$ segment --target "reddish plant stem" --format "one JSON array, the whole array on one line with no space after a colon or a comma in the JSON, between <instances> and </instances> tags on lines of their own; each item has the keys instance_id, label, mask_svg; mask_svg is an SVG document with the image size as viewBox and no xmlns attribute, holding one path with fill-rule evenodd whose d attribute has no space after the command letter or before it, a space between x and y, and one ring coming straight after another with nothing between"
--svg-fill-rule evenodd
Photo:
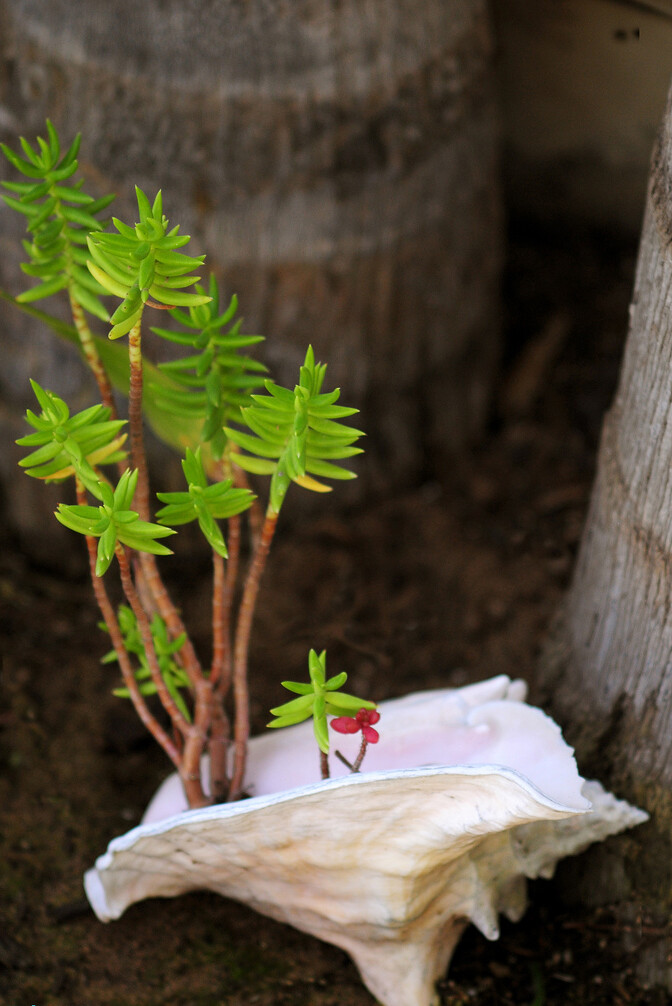
<instances>
[{"instance_id":1,"label":"reddish plant stem","mask_svg":"<svg viewBox=\"0 0 672 1006\"><path fill-rule=\"evenodd\" d=\"M149 490L149 483L147 463L144 447L142 403L143 385L143 374L141 344L141 320L138 321L129 332L129 407L129 428L132 466L138 471L138 480L135 498L135 508L143 520L150 521Z\"/></svg>"},{"instance_id":2,"label":"reddish plant stem","mask_svg":"<svg viewBox=\"0 0 672 1006\"><path fill-rule=\"evenodd\" d=\"M95 344L94 339L82 308L69 289L69 296L72 316L86 361L96 381L101 397L101 403L110 410L111 419L117 419L118 415L110 381ZM136 555L133 556L133 565L136 585L146 611L152 614L156 607L150 592L145 582L145 578ZM125 465L123 460L117 463L119 474L123 474Z\"/></svg>"},{"instance_id":3,"label":"reddish plant stem","mask_svg":"<svg viewBox=\"0 0 672 1006\"><path fill-rule=\"evenodd\" d=\"M119 565L122 587L136 618L152 678L157 690L157 694L175 729L185 740L178 769L189 806L193 808L210 805L211 801L205 794L202 783L200 761L206 744L210 721L211 688L209 682L201 676L194 689L194 723L188 723L174 701L164 682L155 652L150 622L134 587L129 563L122 546L118 544L115 552Z\"/></svg>"},{"instance_id":4,"label":"reddish plant stem","mask_svg":"<svg viewBox=\"0 0 672 1006\"><path fill-rule=\"evenodd\" d=\"M223 557L213 550L213 592L212 615L213 651L212 667L209 680L211 688L211 725L209 745L211 791L214 802L219 802L225 795L228 783L227 764L228 741L230 733L229 724L223 708L223 697L220 687L225 679L230 679L231 657L230 632L230 594L227 601L227 582Z\"/></svg>"},{"instance_id":5,"label":"reddish plant stem","mask_svg":"<svg viewBox=\"0 0 672 1006\"><path fill-rule=\"evenodd\" d=\"M256 498L249 509L248 518L249 530L252 550L256 549L258 543L263 529L263 511L259 502ZM249 488L249 483L246 478L241 481L241 486L245 488Z\"/></svg>"},{"instance_id":6,"label":"reddish plant stem","mask_svg":"<svg viewBox=\"0 0 672 1006\"><path fill-rule=\"evenodd\" d=\"M240 567L240 548L242 521L239 513L228 519L228 534L226 544L228 551L228 558L226 562L226 578L224 582L224 596L223 600L224 618L226 637L229 642L229 651L223 666L223 671L219 688L221 693L224 697L229 689L232 668L231 663L230 643L231 631L231 615L233 608L233 597Z\"/></svg>"},{"instance_id":7,"label":"reddish plant stem","mask_svg":"<svg viewBox=\"0 0 672 1006\"><path fill-rule=\"evenodd\" d=\"M184 737L180 774L190 808L210 803L203 790L200 767L200 759L206 745L211 715L211 687L204 677L192 643L187 637L179 653L193 689L194 707L194 723L187 724L167 689L162 677L154 649L148 616L137 594L126 557L118 554L124 591L136 616L146 652L152 678L156 685L159 698L176 728ZM141 321L129 331L129 419L132 461L138 472L138 484L136 494L136 508L142 520L150 520L148 467L144 446L142 408L143 376L141 345ZM174 639L186 630L161 578L154 555L142 552L139 558L145 582L170 632Z\"/></svg>"},{"instance_id":8,"label":"reddish plant stem","mask_svg":"<svg viewBox=\"0 0 672 1006\"><path fill-rule=\"evenodd\" d=\"M360 748L356 759L352 767L353 774L359 772L361 766L367 750L368 744L366 737L362 733L362 738Z\"/></svg>"},{"instance_id":9,"label":"reddish plant stem","mask_svg":"<svg viewBox=\"0 0 672 1006\"><path fill-rule=\"evenodd\" d=\"M208 680L202 678L196 686L194 696L194 721L189 726L186 732L180 774L186 797L190 808L203 807L211 804L213 799L206 795L203 788L201 770L201 759L205 749L211 724L212 689Z\"/></svg>"},{"instance_id":10,"label":"reddish plant stem","mask_svg":"<svg viewBox=\"0 0 672 1006\"><path fill-rule=\"evenodd\" d=\"M344 765L349 769L351 773L358 773L360 770L369 743L363 734L359 751L355 762L351 764L342 754L340 751L336 750L335 754Z\"/></svg>"},{"instance_id":11,"label":"reddish plant stem","mask_svg":"<svg viewBox=\"0 0 672 1006\"><path fill-rule=\"evenodd\" d=\"M246 579L238 615L234 650L233 673L233 688L235 704L234 737L234 762L232 778L228 797L230 801L238 798L241 792L245 768L247 744L249 733L249 695L247 670L249 642L255 607L260 581L277 523L278 514L269 508L267 512L255 552Z\"/></svg>"},{"instance_id":12,"label":"reddish plant stem","mask_svg":"<svg viewBox=\"0 0 672 1006\"><path fill-rule=\"evenodd\" d=\"M320 750L320 768L322 781L330 778L330 773L328 759L328 755L324 752Z\"/></svg>"},{"instance_id":13,"label":"reddish plant stem","mask_svg":"<svg viewBox=\"0 0 672 1006\"><path fill-rule=\"evenodd\" d=\"M135 616L150 670L152 679L156 687L158 696L163 706L177 730L186 737L188 725L184 717L167 688L160 669L154 646L151 626L147 615L141 603L133 582L129 560L123 547L118 542L115 551L118 562L122 587L125 595Z\"/></svg>"},{"instance_id":14,"label":"reddish plant stem","mask_svg":"<svg viewBox=\"0 0 672 1006\"><path fill-rule=\"evenodd\" d=\"M229 782L228 778L227 763L230 735L230 726L228 718L224 711L221 699L213 689L211 693L210 718L210 728L208 746L208 750L210 758L210 789L213 802L220 803L226 796Z\"/></svg>"},{"instance_id":15,"label":"reddish plant stem","mask_svg":"<svg viewBox=\"0 0 672 1006\"><path fill-rule=\"evenodd\" d=\"M150 619L159 610L153 593L149 586L144 572L142 566L140 555L136 551L128 550L131 561L135 585L142 604Z\"/></svg>"},{"instance_id":16,"label":"reddish plant stem","mask_svg":"<svg viewBox=\"0 0 672 1006\"><path fill-rule=\"evenodd\" d=\"M227 612L225 606L225 586L226 580L224 558L213 549L212 633L213 647L210 680L214 688L223 676L227 656L230 664L230 644L227 621Z\"/></svg>"},{"instance_id":17,"label":"reddish plant stem","mask_svg":"<svg viewBox=\"0 0 672 1006\"><path fill-rule=\"evenodd\" d=\"M334 753L337 758L352 772L354 771L353 765L348 760L339 750L335 750Z\"/></svg>"},{"instance_id":18,"label":"reddish plant stem","mask_svg":"<svg viewBox=\"0 0 672 1006\"><path fill-rule=\"evenodd\" d=\"M203 678L203 672L194 647L186 632L185 626L161 578L155 558L153 554L143 552L139 554L140 564L145 583L151 594L159 613L164 620L173 639L184 633L186 638L180 652L184 668L194 689Z\"/></svg>"},{"instance_id":19,"label":"reddish plant stem","mask_svg":"<svg viewBox=\"0 0 672 1006\"><path fill-rule=\"evenodd\" d=\"M231 638L231 621L234 593L237 580L240 562L241 524L240 514L228 519L227 547L228 557L225 575L223 560L219 569L215 566L213 593L213 661L210 679L223 702L231 685L232 667Z\"/></svg>"},{"instance_id":20,"label":"reddish plant stem","mask_svg":"<svg viewBox=\"0 0 672 1006\"><path fill-rule=\"evenodd\" d=\"M125 686L128 688L131 700L141 721L179 771L181 760L178 748L150 712L144 699L140 692L114 609L110 601L103 580L95 573L97 553L96 540L90 536L86 537L90 574L95 598L108 630L112 644L116 653ZM77 480L77 497L79 505L86 505L88 501L84 487Z\"/></svg>"},{"instance_id":21,"label":"reddish plant stem","mask_svg":"<svg viewBox=\"0 0 672 1006\"><path fill-rule=\"evenodd\" d=\"M230 683L231 669L231 614L233 590L237 576L240 515L227 519L227 566L225 566L223 557L213 550L212 638L213 642L212 662L209 679L219 694L225 695ZM231 477L231 465L220 459L213 463L211 470L212 478L217 482Z\"/></svg>"},{"instance_id":22,"label":"reddish plant stem","mask_svg":"<svg viewBox=\"0 0 672 1006\"><path fill-rule=\"evenodd\" d=\"M136 508L142 520L150 520L148 468L144 446L142 410L143 376L141 345L141 324L139 320L129 333L129 422L132 464L138 471L138 482L135 500ZM139 560L146 587L150 593L173 638L185 633L187 637L180 653L185 670L195 691L203 678L202 670L192 643L189 639L184 625L162 581L154 556L149 553L140 553Z\"/></svg>"},{"instance_id":23,"label":"reddish plant stem","mask_svg":"<svg viewBox=\"0 0 672 1006\"><path fill-rule=\"evenodd\" d=\"M251 506L247 512L252 552L256 548L261 534L263 522L263 511L258 499L254 498ZM250 483L246 472L235 464L235 452L234 452L231 466L234 485L239 488L250 489Z\"/></svg>"},{"instance_id":24,"label":"reddish plant stem","mask_svg":"<svg viewBox=\"0 0 672 1006\"><path fill-rule=\"evenodd\" d=\"M94 339L82 308L69 288L69 297L72 316L79 338L82 350L88 365L97 383L103 405L111 410L111 418L116 419L117 413L110 382L101 359L95 345Z\"/></svg>"},{"instance_id":25,"label":"reddish plant stem","mask_svg":"<svg viewBox=\"0 0 672 1006\"><path fill-rule=\"evenodd\" d=\"M210 679L213 689L211 727L209 745L211 789L213 800L218 803L225 798L229 785L227 761L230 737L230 724L224 709L224 702L231 686L232 672L231 629L233 601L240 563L241 515L235 515L228 519L227 547L228 557L225 573L224 561L213 551L214 572L213 577L213 656ZM228 477L221 464L216 474L221 479Z\"/></svg>"}]
</instances>

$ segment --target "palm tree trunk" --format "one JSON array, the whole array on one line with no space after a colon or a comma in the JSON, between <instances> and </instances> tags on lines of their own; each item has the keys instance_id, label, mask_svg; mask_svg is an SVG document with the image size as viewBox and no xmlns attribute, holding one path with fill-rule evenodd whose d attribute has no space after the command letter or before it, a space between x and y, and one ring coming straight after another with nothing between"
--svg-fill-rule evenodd
<instances>
[{"instance_id":1,"label":"palm tree trunk","mask_svg":"<svg viewBox=\"0 0 672 1006\"><path fill-rule=\"evenodd\" d=\"M654 154L632 303L629 332L617 395L604 423L596 479L573 582L541 663L540 680L543 696L575 746L582 772L596 775L619 794L649 811L650 823L593 855L581 879L580 896L622 902L622 918L631 924L629 939L632 948L632 929L649 920L650 939L643 936L638 951L638 967L643 980L672 988L672 932L669 919L672 906L672 90Z\"/></svg>"},{"instance_id":2,"label":"palm tree trunk","mask_svg":"<svg viewBox=\"0 0 672 1006\"><path fill-rule=\"evenodd\" d=\"M167 215L208 255L229 293L238 293L248 329L271 338L268 357L278 381L292 380L308 341L329 365L329 380L348 389L348 400L366 410L367 464L345 494L431 476L437 450L455 452L478 433L486 416L498 352L498 297L502 242L491 34L486 0L246 0L145 0L91 0L74 8L71 0L39 4L7 0L0 51L6 50L11 77L4 85L1 138L13 145L20 134L35 137L49 115L67 140L79 129L83 135L81 160L92 187L120 192L116 216L133 215L133 183L151 192L162 186ZM8 402L16 401L26 339L2 343L14 356L6 390ZM2 277L6 242L0 249L0 287L21 282L8 268Z\"/></svg>"}]
</instances>

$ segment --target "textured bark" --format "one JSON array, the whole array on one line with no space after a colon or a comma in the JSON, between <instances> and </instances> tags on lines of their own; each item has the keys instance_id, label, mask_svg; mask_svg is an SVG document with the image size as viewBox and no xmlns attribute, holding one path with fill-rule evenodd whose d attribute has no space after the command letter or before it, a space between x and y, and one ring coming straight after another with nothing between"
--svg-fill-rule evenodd
<instances>
[{"instance_id":1,"label":"textured bark","mask_svg":"<svg viewBox=\"0 0 672 1006\"><path fill-rule=\"evenodd\" d=\"M668 927L672 902L672 91L654 155L631 311L630 329L616 398L604 424L595 485L574 579L541 668L541 684L550 705L576 747L581 767L651 813L652 821L609 849L593 856L583 883L605 900L623 899L632 923L644 912L662 926L657 939L642 943L639 959L643 978L672 987L672 935Z\"/></svg>"},{"instance_id":2,"label":"textured bark","mask_svg":"<svg viewBox=\"0 0 672 1006\"><path fill-rule=\"evenodd\" d=\"M280 379L293 381L308 340L330 365L330 376L364 412L361 422L370 435L362 483L382 487L430 473L436 454L457 449L478 432L484 418L497 356L497 310L501 228L497 185L496 130L491 80L491 44L486 0L163 0L73 3L69 0L5 0L4 70L0 80L0 130L7 141L42 130L48 114L66 137L78 129L84 133L83 165L93 185L130 194L134 182L151 191L161 184L167 215L195 237L197 249L206 251L229 292L238 292L249 329L269 336L269 359ZM14 378L1 391L12 402L27 368L13 361ZM116 213L134 212L123 196ZM12 273L0 278L4 286L17 282Z\"/></svg>"}]
</instances>

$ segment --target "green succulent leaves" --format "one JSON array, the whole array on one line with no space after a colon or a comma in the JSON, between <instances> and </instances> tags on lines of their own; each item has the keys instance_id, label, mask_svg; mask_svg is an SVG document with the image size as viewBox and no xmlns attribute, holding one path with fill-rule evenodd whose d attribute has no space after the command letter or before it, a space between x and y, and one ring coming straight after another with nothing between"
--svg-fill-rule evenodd
<instances>
[{"instance_id":1,"label":"green succulent leaves","mask_svg":"<svg viewBox=\"0 0 672 1006\"><path fill-rule=\"evenodd\" d=\"M336 405L341 392L337 389L327 394L321 392L327 365L315 362L313 350L309 346L300 374L299 382L292 391L281 387L269 380L265 381L266 395L252 395L252 405L241 410L243 420L253 435L228 427L224 430L231 441L246 452L236 454L235 463L250 473L272 475L269 505L273 512L278 513L291 482L318 491L328 491L329 487L312 478L350 479L355 477L353 472L332 462L361 454L361 448L352 445L362 435L362 431L341 424L341 419L357 413L357 409Z\"/></svg>"},{"instance_id":2,"label":"green succulent leaves","mask_svg":"<svg viewBox=\"0 0 672 1006\"><path fill-rule=\"evenodd\" d=\"M122 301L110 319L113 326L108 337L115 339L127 334L140 320L145 304L151 301L170 307L195 307L206 304L210 298L202 293L185 292L186 288L198 282L199 277L189 274L204 262L204 256L195 257L176 251L190 242L189 236L179 235L179 225L168 231L168 220L163 214L162 193L158 192L152 205L143 191L136 187L136 195L140 220L133 228L113 217L113 223L117 233L91 233L87 239L90 255L87 264L90 273L108 293L115 295Z\"/></svg>"},{"instance_id":3,"label":"green succulent leaves","mask_svg":"<svg viewBox=\"0 0 672 1006\"><path fill-rule=\"evenodd\" d=\"M39 284L18 296L17 303L30 303L47 297L67 288L74 300L90 313L106 321L110 315L98 298L105 291L86 269L86 238L89 233L102 230L102 223L96 218L115 199L112 194L96 200L82 191L83 180L72 180L78 168L79 134L63 156L58 135L51 122L47 120L47 138L38 137L35 148L22 137L20 141L25 156L19 155L2 143L0 148L7 159L28 181L1 183L11 194L2 197L6 204L26 217L30 239L23 242L30 261L20 266L25 273L39 280Z\"/></svg>"},{"instance_id":4,"label":"green succulent leaves","mask_svg":"<svg viewBox=\"0 0 672 1006\"><path fill-rule=\"evenodd\" d=\"M264 340L262 336L241 334L242 319L236 317L238 302L235 295L224 312L220 312L220 296L215 278L211 275L209 287L210 302L185 311L178 309L171 311L171 316L181 327L177 330L153 327L152 332L167 340L188 347L192 352L183 358L158 365L179 387L172 391L167 389L161 395L174 414L187 417L202 416L201 441L208 442L215 457L221 458L229 445L223 428L240 414L240 407L250 404L250 392L261 385L266 368L263 364L241 353L242 349ZM197 293L205 293L201 286L196 286Z\"/></svg>"},{"instance_id":5,"label":"green succulent leaves","mask_svg":"<svg viewBox=\"0 0 672 1006\"><path fill-rule=\"evenodd\" d=\"M21 303L30 303L68 288L75 301L92 314L112 324L111 339L128 333L139 320L144 306L151 299L164 307L192 307L205 304L210 299L203 293L185 292L186 288L198 282L199 276L190 275L203 261L203 256L195 257L176 251L189 243L189 236L179 236L179 226L168 231L168 220L163 214L162 195L159 191L152 205L143 191L136 187L139 221L133 228L114 218L116 233L102 234L103 226L96 216L114 200L113 194L96 200L82 191L83 180L71 181L78 168L79 134L62 157L59 137L51 122L47 121L47 138L38 137L35 148L21 137L22 156L1 143L0 148L9 161L29 181L1 183L13 194L2 196L7 205L26 216L32 240L23 243L31 261L22 267L26 273L39 279L38 285L16 298ZM116 295L122 301L110 319L109 313L97 298L104 293Z\"/></svg>"},{"instance_id":6,"label":"green succulent leaves","mask_svg":"<svg viewBox=\"0 0 672 1006\"><path fill-rule=\"evenodd\" d=\"M161 675L168 691L187 722L191 722L191 713L183 697L182 691L189 691L190 683L187 673L174 658L185 643L187 634L183 633L171 639L165 621L155 612L150 624L154 649ZM118 612L118 622L126 651L136 657L139 665L134 672L141 696L155 695L158 687L152 677L137 619L131 608L126 605L121 605ZM130 694L128 687L122 686L114 689L113 694L118 697L129 698ZM102 659L103 664L117 660L116 650L110 650ZM104 622L99 625L104 630L108 630Z\"/></svg>"},{"instance_id":7,"label":"green succulent leaves","mask_svg":"<svg viewBox=\"0 0 672 1006\"><path fill-rule=\"evenodd\" d=\"M197 519L201 530L214 552L227 559L227 548L217 520L229 518L248 509L256 496L248 489L234 487L231 479L208 485L199 450L193 451L188 448L182 466L188 486L187 492L157 492L158 499L167 504L156 515L158 522L169 525L180 525Z\"/></svg>"},{"instance_id":8,"label":"green succulent leaves","mask_svg":"<svg viewBox=\"0 0 672 1006\"><path fill-rule=\"evenodd\" d=\"M71 417L67 404L54 393L44 389L36 381L30 383L42 409L40 416L28 409L26 418L35 431L17 440L17 445L36 448L18 464L31 476L49 481L58 481L76 473L89 490L98 495L97 489L99 478L94 469L94 465L115 463L124 459L125 453L122 449L126 436L119 434L126 421L110 419L110 409L100 405L95 405Z\"/></svg>"},{"instance_id":9,"label":"green succulent leaves","mask_svg":"<svg viewBox=\"0 0 672 1006\"><path fill-rule=\"evenodd\" d=\"M313 717L313 727L316 740L321 751L326 755L329 751L329 741L327 715L339 716L348 715L363 708L368 709L375 709L377 704L338 690L347 681L347 674L343 672L326 680L326 650L319 655L311 648L309 655L309 667L310 683L303 683L288 681L282 682L283 687L292 692L296 693L299 697L269 711L277 718L266 724L271 728L279 728L297 724Z\"/></svg>"},{"instance_id":10,"label":"green succulent leaves","mask_svg":"<svg viewBox=\"0 0 672 1006\"><path fill-rule=\"evenodd\" d=\"M114 217L107 231L98 217L113 197L94 200L76 178L79 135L64 153L54 126L47 121L47 135L32 145L22 138L19 153L0 147L23 180L5 183L5 203L26 218L29 239L23 243L30 259L23 269L37 284L17 299L0 294L77 345L94 376L103 402L73 415L64 400L32 381L41 412L27 411L31 431L17 442L28 450L20 465L33 477L56 482L75 475L78 503L59 505L55 516L63 526L87 537L96 597L116 649L104 659L119 661L124 681L115 694L130 697L141 719L177 767L190 805L201 806L208 800L199 772L203 754L210 751L214 800L226 796L229 719L225 706L228 689L233 694L233 761L228 798L239 798L245 774L245 747L249 730L247 670L250 634L259 585L283 501L291 482L318 492L331 490L322 480L355 478L342 463L362 452L355 443L363 433L343 421L358 411L338 404L340 391L322 392L326 369L309 347L293 390L263 379L267 368L244 353L262 337L242 334L236 296L224 308L214 277L206 288L198 283L203 257L187 254L188 239L164 217L161 191L152 201L136 187L138 222L131 226ZM210 668L201 662L150 556L171 554L164 541L180 525L195 521L214 552L212 604L213 647ZM374 741L375 704L341 691L348 675L326 676L326 654L309 651L310 683L283 682L293 698L272 710L271 728L312 720L323 773L328 770L328 715L348 723L331 722L334 729L361 730L365 740ZM179 451L189 444L182 463L187 489L157 494L162 505L153 523L148 512L149 482L142 421L146 420ZM263 524L251 513L252 551L246 572L234 548L227 567L227 536L237 546L241 534L236 517L253 505L256 496L245 486L244 472L270 476L269 500ZM173 327L152 329L160 337L184 347L184 357L155 366L144 355L141 327L145 306L169 311ZM123 421L114 418L113 386L127 391L132 463L115 482L102 474L102 465L125 462ZM37 309L32 303L63 290L69 295L74 328ZM126 602L115 617L103 578L116 557ZM168 732L144 697L156 694L174 729ZM111 325L107 339L94 334L84 311ZM101 297L118 298L111 317ZM125 350L114 340L130 335ZM138 564L125 550L142 553Z\"/></svg>"},{"instance_id":11,"label":"green succulent leaves","mask_svg":"<svg viewBox=\"0 0 672 1006\"><path fill-rule=\"evenodd\" d=\"M139 472L127 469L121 477L114 491L107 483L98 482L98 495L103 505L97 506L60 504L55 514L60 523L76 532L99 539L96 566L96 576L103 576L110 566L118 543L139 551L160 555L171 554L171 550L156 540L176 533L173 529L141 520L137 512L131 509Z\"/></svg>"}]
</instances>

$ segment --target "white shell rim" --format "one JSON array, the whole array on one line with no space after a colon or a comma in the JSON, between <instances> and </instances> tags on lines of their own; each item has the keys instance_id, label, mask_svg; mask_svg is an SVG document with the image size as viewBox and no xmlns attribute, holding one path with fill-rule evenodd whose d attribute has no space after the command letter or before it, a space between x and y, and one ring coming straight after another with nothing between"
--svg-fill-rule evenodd
<instances>
[{"instance_id":1,"label":"white shell rim","mask_svg":"<svg viewBox=\"0 0 672 1006\"><path fill-rule=\"evenodd\" d=\"M97 858L94 869L103 870L111 863L114 853L130 848L139 837L162 834L183 823L188 818L191 822L216 818L227 819L275 805L285 803L312 794L331 791L350 786L360 786L375 782L394 782L398 780L440 775L451 776L473 776L496 775L511 780L518 785L543 807L554 813L568 816L588 813L593 805L585 797L583 806L571 806L560 804L547 796L520 773L513 769L484 764L475 766L432 766L365 773L354 773L341 778L324 780L313 784L231 803L221 803L202 808L187 810L159 821L147 824L141 824L111 841L106 852Z\"/></svg>"}]
</instances>

